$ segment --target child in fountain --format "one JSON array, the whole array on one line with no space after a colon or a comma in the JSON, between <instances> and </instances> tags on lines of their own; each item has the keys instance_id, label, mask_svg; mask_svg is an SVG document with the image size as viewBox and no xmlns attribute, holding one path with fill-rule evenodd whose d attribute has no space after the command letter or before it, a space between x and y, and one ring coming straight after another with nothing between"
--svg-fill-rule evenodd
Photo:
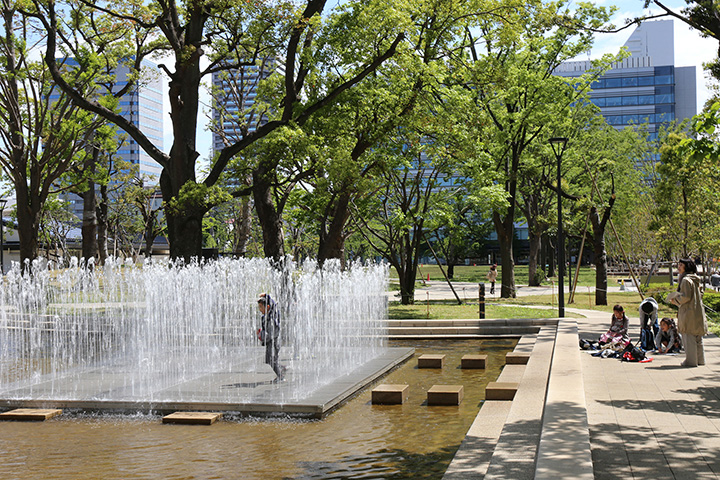
<instances>
[{"instance_id":1,"label":"child in fountain","mask_svg":"<svg viewBox=\"0 0 720 480\"><path fill-rule=\"evenodd\" d=\"M261 323L261 327L258 331L258 338L262 344L266 347L265 358L265 363L271 366L279 381L283 381L286 367L279 365L280 335L280 316L277 304L268 294L262 293L258 300L258 305L259 309L262 314Z\"/></svg>"}]
</instances>

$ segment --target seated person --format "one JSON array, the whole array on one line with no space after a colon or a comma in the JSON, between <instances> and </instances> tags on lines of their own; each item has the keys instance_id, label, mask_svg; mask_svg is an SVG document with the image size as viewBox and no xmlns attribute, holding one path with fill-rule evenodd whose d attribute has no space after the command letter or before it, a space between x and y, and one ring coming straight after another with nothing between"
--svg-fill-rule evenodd
<instances>
[{"instance_id":1,"label":"seated person","mask_svg":"<svg viewBox=\"0 0 720 480\"><path fill-rule=\"evenodd\" d=\"M680 352L681 348L681 342L680 335L678 334L676 325L673 319L669 318L663 318L660 322L660 329L655 338L656 349L659 354L676 353Z\"/></svg>"},{"instance_id":2,"label":"seated person","mask_svg":"<svg viewBox=\"0 0 720 480\"><path fill-rule=\"evenodd\" d=\"M602 345L609 344L613 344L613 346L620 346L624 348L630 340L628 335L629 323L629 319L625 316L623 307L620 305L615 305L613 308L613 316L612 316L610 329L600 337L599 342Z\"/></svg>"}]
</instances>

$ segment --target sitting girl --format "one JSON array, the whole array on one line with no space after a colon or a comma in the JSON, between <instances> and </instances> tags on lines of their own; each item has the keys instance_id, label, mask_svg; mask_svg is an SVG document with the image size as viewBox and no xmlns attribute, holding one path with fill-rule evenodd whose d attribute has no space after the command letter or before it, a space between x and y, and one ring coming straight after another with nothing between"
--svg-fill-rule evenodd
<instances>
[{"instance_id":1,"label":"sitting girl","mask_svg":"<svg viewBox=\"0 0 720 480\"><path fill-rule=\"evenodd\" d=\"M613 316L612 316L610 329L600 337L599 342L601 345L610 344L614 347L625 347L630 340L628 335L629 319L625 316L623 307L620 305L615 305L613 308Z\"/></svg>"},{"instance_id":2,"label":"sitting girl","mask_svg":"<svg viewBox=\"0 0 720 480\"><path fill-rule=\"evenodd\" d=\"M655 338L655 344L658 354L676 353L680 352L681 346L681 341L680 336L677 331L677 328L673 319L669 318L663 318L660 322L660 329Z\"/></svg>"}]
</instances>

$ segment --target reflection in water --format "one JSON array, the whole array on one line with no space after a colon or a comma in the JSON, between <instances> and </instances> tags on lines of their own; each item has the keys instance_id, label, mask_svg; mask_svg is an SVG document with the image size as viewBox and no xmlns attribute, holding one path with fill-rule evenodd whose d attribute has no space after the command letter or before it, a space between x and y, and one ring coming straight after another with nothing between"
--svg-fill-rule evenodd
<instances>
[{"instance_id":1,"label":"reflection in water","mask_svg":"<svg viewBox=\"0 0 720 480\"><path fill-rule=\"evenodd\" d=\"M324 420L318 421L278 419L228 418L211 426L162 425L158 417L139 415L135 417L117 416L65 415L43 423L0 422L0 475L2 479L198 479L294 479L361 478L440 479L482 404L485 385L497 377L504 362L504 354L515 346L515 340L391 342L391 346L416 346L416 356L425 353L443 353L447 355L443 370L418 369L414 358L381 380L381 383L406 383L410 385L409 402L399 406L374 406L370 404L370 389L362 392ZM430 407L425 405L426 391L434 384L463 384L466 396L459 407ZM488 370L460 370L460 358L467 353L488 353Z\"/></svg>"}]
</instances>

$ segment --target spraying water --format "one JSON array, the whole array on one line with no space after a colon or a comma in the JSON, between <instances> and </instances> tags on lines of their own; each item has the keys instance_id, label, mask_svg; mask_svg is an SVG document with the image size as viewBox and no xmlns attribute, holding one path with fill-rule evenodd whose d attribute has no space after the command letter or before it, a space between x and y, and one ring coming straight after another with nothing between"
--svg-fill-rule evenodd
<instances>
[{"instance_id":1,"label":"spraying water","mask_svg":"<svg viewBox=\"0 0 720 480\"><path fill-rule=\"evenodd\" d=\"M150 261L141 266L114 260L102 267L84 268L76 259L62 269L40 259L34 262L31 275L25 274L16 266L8 273L0 289L0 399L120 401L135 402L295 402L386 351L383 321L387 316L388 269L385 265L355 263L343 271L337 262L329 262L321 269L312 260L299 265L287 260L282 268L275 268L265 259L222 260L185 266ZM264 362L264 349L256 339L261 317L257 307L258 294L267 292L277 300L281 314L281 363L288 368L287 382L276 383L275 375Z\"/></svg>"}]
</instances>

